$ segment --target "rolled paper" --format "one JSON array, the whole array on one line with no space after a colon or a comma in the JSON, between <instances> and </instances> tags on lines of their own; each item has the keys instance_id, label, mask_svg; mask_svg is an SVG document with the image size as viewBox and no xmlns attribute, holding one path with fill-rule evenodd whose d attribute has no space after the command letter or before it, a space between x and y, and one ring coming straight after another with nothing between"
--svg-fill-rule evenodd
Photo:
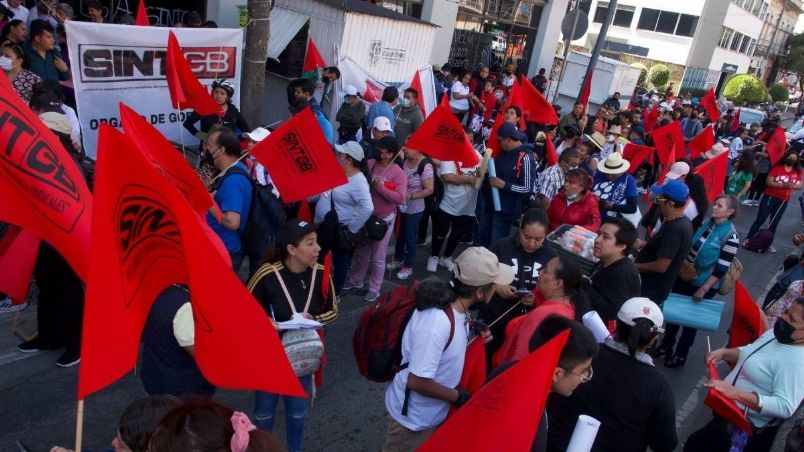
<instances>
[{"instance_id":1,"label":"rolled paper","mask_svg":"<svg viewBox=\"0 0 804 452\"><path fill-rule=\"evenodd\" d=\"M662 307L665 323L683 326L711 332L715 332L719 330L721 316L725 303L719 300L704 299L697 302L692 299L692 297L671 293L664 303Z\"/></svg>"},{"instance_id":2,"label":"rolled paper","mask_svg":"<svg viewBox=\"0 0 804 452\"><path fill-rule=\"evenodd\" d=\"M580 415L577 422L570 441L565 452L589 452L592 447L601 423L596 419L586 415Z\"/></svg>"},{"instance_id":3,"label":"rolled paper","mask_svg":"<svg viewBox=\"0 0 804 452\"><path fill-rule=\"evenodd\" d=\"M591 331L598 343L603 343L611 334L597 312L595 311L590 311L583 315L582 320L583 324Z\"/></svg>"},{"instance_id":4,"label":"rolled paper","mask_svg":"<svg viewBox=\"0 0 804 452\"><path fill-rule=\"evenodd\" d=\"M478 167L477 177L475 185L475 189L480 189L487 171L487 167L488 163L492 156L492 149L486 148L483 154L483 158L481 162L479 169Z\"/></svg>"},{"instance_id":5,"label":"rolled paper","mask_svg":"<svg viewBox=\"0 0 804 452\"><path fill-rule=\"evenodd\" d=\"M501 206L499 194L499 190L495 187L492 186L491 189L492 198L495 211L501 211ZM494 161L492 158L489 158L487 166L487 172L490 177L496 177L496 171Z\"/></svg>"}]
</instances>

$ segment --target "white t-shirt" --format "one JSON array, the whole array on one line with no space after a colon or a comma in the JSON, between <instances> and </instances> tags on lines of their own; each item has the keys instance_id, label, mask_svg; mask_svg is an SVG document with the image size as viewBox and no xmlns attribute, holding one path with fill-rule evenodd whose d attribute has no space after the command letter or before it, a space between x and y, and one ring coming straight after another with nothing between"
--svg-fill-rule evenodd
<instances>
[{"instance_id":1,"label":"white t-shirt","mask_svg":"<svg viewBox=\"0 0 804 452\"><path fill-rule=\"evenodd\" d=\"M10 8L7 0L3 0L0 4L6 7L14 13L12 20L20 20L26 24L28 23L29 11L24 5L20 4L17 8Z\"/></svg>"},{"instance_id":2,"label":"white t-shirt","mask_svg":"<svg viewBox=\"0 0 804 452\"><path fill-rule=\"evenodd\" d=\"M733 160L739 157L744 147L743 140L739 137L735 137L731 142L729 146L729 160Z\"/></svg>"},{"instance_id":3,"label":"white t-shirt","mask_svg":"<svg viewBox=\"0 0 804 452\"><path fill-rule=\"evenodd\" d=\"M454 333L449 346L444 350L448 340L450 331L450 323L446 314L442 309L433 308L422 311L415 310L404 332L402 340L402 363L409 363L408 367L397 373L386 391L385 403L388 413L400 424L413 431L423 431L437 426L445 420L451 403L446 401L427 397L411 391L408 403L408 411L405 417L401 413L405 395L405 389L409 373L424 378L429 378L446 387L453 388L460 382L467 343L468 330L466 324L466 315L453 310L454 316Z\"/></svg>"},{"instance_id":4,"label":"white t-shirt","mask_svg":"<svg viewBox=\"0 0 804 452\"><path fill-rule=\"evenodd\" d=\"M468 98L459 99L455 99L453 95L449 103L452 108L458 110L469 110L469 102ZM451 87L451 91L453 94L468 95L469 93L469 87L464 85L459 81L455 81Z\"/></svg>"},{"instance_id":5,"label":"white t-shirt","mask_svg":"<svg viewBox=\"0 0 804 452\"><path fill-rule=\"evenodd\" d=\"M474 185L462 184L453 184L443 181L444 191L442 200L440 204L440 209L449 214L455 216L475 216L475 211L478 191ZM457 173L455 162L451 161L442 161L439 166L438 171L440 176ZM462 175L476 176L479 165L467 168L462 167L460 173Z\"/></svg>"},{"instance_id":6,"label":"white t-shirt","mask_svg":"<svg viewBox=\"0 0 804 452\"><path fill-rule=\"evenodd\" d=\"M179 309L174 316L173 323L173 332L178 344L182 347L194 346L194 319L190 302L185 302Z\"/></svg>"}]
</instances>

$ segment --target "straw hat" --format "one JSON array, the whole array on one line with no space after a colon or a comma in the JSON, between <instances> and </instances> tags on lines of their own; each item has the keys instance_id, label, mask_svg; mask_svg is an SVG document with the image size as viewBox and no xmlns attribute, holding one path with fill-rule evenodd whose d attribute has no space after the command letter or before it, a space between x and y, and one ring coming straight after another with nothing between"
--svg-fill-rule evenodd
<instances>
[{"instance_id":1,"label":"straw hat","mask_svg":"<svg viewBox=\"0 0 804 452\"><path fill-rule=\"evenodd\" d=\"M606 174L620 174L626 172L630 167L630 162L624 159L621 153L617 152L612 152L604 161L599 163L597 169L599 171Z\"/></svg>"},{"instance_id":2,"label":"straw hat","mask_svg":"<svg viewBox=\"0 0 804 452\"><path fill-rule=\"evenodd\" d=\"M603 135L598 132L594 132L590 135L585 133L584 137L589 143L595 146L601 151L606 141L606 139Z\"/></svg>"}]
</instances>

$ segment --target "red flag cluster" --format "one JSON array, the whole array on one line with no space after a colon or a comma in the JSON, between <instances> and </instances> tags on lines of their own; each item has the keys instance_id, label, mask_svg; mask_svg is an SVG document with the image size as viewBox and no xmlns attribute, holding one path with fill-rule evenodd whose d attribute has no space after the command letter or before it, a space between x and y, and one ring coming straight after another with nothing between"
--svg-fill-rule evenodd
<instances>
[{"instance_id":1,"label":"red flag cluster","mask_svg":"<svg viewBox=\"0 0 804 452\"><path fill-rule=\"evenodd\" d=\"M475 151L462 126L449 107L442 104L435 108L422 124L408 139L405 146L418 151L439 160L456 161L461 162L463 166L470 167L479 164L480 160L479 152Z\"/></svg>"},{"instance_id":2,"label":"red flag cluster","mask_svg":"<svg viewBox=\"0 0 804 452\"><path fill-rule=\"evenodd\" d=\"M177 109L192 109L201 116L206 116L216 114L222 114L222 109L212 98L209 92L199 81L192 71L183 53L176 37L171 30L169 34L166 63L166 78L173 107Z\"/></svg>"}]
</instances>

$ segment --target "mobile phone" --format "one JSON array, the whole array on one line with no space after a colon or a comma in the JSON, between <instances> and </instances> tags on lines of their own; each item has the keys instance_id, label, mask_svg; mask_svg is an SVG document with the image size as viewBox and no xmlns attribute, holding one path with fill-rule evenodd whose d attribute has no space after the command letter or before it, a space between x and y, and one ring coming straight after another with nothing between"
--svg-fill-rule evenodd
<instances>
[{"instance_id":1,"label":"mobile phone","mask_svg":"<svg viewBox=\"0 0 804 452\"><path fill-rule=\"evenodd\" d=\"M521 288L516 291L516 296L520 298L532 293L531 292L531 291L527 289Z\"/></svg>"}]
</instances>

